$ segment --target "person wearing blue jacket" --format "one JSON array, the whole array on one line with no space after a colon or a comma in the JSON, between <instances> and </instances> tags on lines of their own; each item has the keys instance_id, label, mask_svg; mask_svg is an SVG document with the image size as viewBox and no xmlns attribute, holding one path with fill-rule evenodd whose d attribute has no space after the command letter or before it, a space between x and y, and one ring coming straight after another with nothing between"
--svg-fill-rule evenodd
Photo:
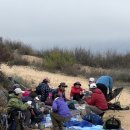
<instances>
[{"instance_id":1,"label":"person wearing blue jacket","mask_svg":"<svg viewBox=\"0 0 130 130\"><path fill-rule=\"evenodd\" d=\"M104 75L104 76L99 77L96 82L97 88L98 88L102 91L106 98L107 99L109 98L107 97L112 97L112 93L113 81L112 77L108 75Z\"/></svg>"}]
</instances>

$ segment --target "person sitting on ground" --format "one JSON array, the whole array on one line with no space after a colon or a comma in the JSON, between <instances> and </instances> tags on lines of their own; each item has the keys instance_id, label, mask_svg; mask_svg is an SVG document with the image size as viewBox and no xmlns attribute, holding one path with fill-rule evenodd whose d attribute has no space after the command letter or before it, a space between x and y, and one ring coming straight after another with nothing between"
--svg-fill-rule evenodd
<instances>
[{"instance_id":1,"label":"person sitting on ground","mask_svg":"<svg viewBox=\"0 0 130 130\"><path fill-rule=\"evenodd\" d=\"M63 82L61 82L58 87L57 89L54 89L52 95L53 93L53 96L56 94L61 95L59 96L63 97L64 100L67 101L69 100L66 98L65 92L65 88L69 87ZM53 97L53 98L54 98L55 97Z\"/></svg>"},{"instance_id":2,"label":"person sitting on ground","mask_svg":"<svg viewBox=\"0 0 130 130\"><path fill-rule=\"evenodd\" d=\"M36 93L39 95L41 95L41 101L44 102L45 102L48 96L49 92L51 92L52 91L48 84L50 83L50 80L48 78L44 78L42 82L37 86L39 87L36 87Z\"/></svg>"},{"instance_id":3,"label":"person sitting on ground","mask_svg":"<svg viewBox=\"0 0 130 130\"><path fill-rule=\"evenodd\" d=\"M113 84L113 80L111 76L104 75L104 76L99 77L96 82L97 88L98 88L102 91L105 96L106 99L110 98L111 96L112 98L112 90Z\"/></svg>"},{"instance_id":4,"label":"person sitting on ground","mask_svg":"<svg viewBox=\"0 0 130 130\"><path fill-rule=\"evenodd\" d=\"M31 100L33 99L28 95L30 95L30 91L27 89L23 91L22 94L22 98L21 96L22 102L32 101Z\"/></svg>"},{"instance_id":5,"label":"person sitting on ground","mask_svg":"<svg viewBox=\"0 0 130 130\"><path fill-rule=\"evenodd\" d=\"M107 102L104 95L101 90L97 88L96 83L91 83L89 88L92 93L91 95L84 95L84 97L83 97L86 103L86 112L88 115L91 111L92 112L96 114L99 115L105 112L108 108Z\"/></svg>"},{"instance_id":6,"label":"person sitting on ground","mask_svg":"<svg viewBox=\"0 0 130 130\"><path fill-rule=\"evenodd\" d=\"M13 84L10 89L9 88L8 94L13 94L15 89L18 88L20 88L20 85L18 84Z\"/></svg>"},{"instance_id":7,"label":"person sitting on ground","mask_svg":"<svg viewBox=\"0 0 130 130\"><path fill-rule=\"evenodd\" d=\"M33 126L33 127L37 126L39 122L41 122L44 117L45 109L45 104L44 103L40 101L39 96L36 96L33 100L32 105L32 109L30 110L31 112L31 126Z\"/></svg>"},{"instance_id":8,"label":"person sitting on ground","mask_svg":"<svg viewBox=\"0 0 130 130\"><path fill-rule=\"evenodd\" d=\"M31 114L29 113L28 108L32 107L31 106L31 101L28 101L28 102L24 104L21 100L22 92L23 92L20 88L16 88L14 91L14 94L12 94L7 104L7 113L10 115L12 115L11 118L12 116L11 120L12 118L11 122L12 122L10 126L11 127L15 127L12 125L14 120L16 128L15 130L22 130L23 128L21 120L22 116L20 119L18 115L20 111L23 115L24 112L25 116L25 126L26 126L30 125L28 124L30 119Z\"/></svg>"},{"instance_id":9,"label":"person sitting on ground","mask_svg":"<svg viewBox=\"0 0 130 130\"><path fill-rule=\"evenodd\" d=\"M71 116L70 110L69 110L68 106L64 100L60 95L56 94L55 94L53 103L52 108L52 112L50 112L50 114L54 130L63 130L63 122L66 122L70 120Z\"/></svg>"},{"instance_id":10,"label":"person sitting on ground","mask_svg":"<svg viewBox=\"0 0 130 130\"><path fill-rule=\"evenodd\" d=\"M33 99L37 96L38 96L36 92L36 87L35 86L31 86L29 89L30 92L29 97L33 98Z\"/></svg>"},{"instance_id":11,"label":"person sitting on ground","mask_svg":"<svg viewBox=\"0 0 130 130\"><path fill-rule=\"evenodd\" d=\"M73 100L80 101L82 99L83 95L83 89L81 87L81 83L79 82L75 82L71 89L70 95L70 99Z\"/></svg>"}]
</instances>

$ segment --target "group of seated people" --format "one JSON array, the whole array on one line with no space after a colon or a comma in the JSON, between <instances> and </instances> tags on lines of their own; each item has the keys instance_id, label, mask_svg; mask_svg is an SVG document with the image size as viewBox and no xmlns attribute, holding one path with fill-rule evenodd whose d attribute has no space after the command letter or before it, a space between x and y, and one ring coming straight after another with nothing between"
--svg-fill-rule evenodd
<instances>
[{"instance_id":1,"label":"group of seated people","mask_svg":"<svg viewBox=\"0 0 130 130\"><path fill-rule=\"evenodd\" d=\"M23 91L21 90L20 85L16 84L14 84L11 91L9 91L9 100L7 106L7 111L10 116L12 120L10 122L10 129L8 130L22 130L23 128L28 129L28 127L37 126L37 128L39 123L44 117L44 115L49 113L52 121L53 127L54 130L62 130L63 128L62 123L65 122L69 121L71 117L71 112L67 104L67 102L71 100L75 100L80 104L84 103L85 104L86 104L85 110L85 114L88 114L92 112L98 115L100 115L106 111L108 109L107 100L108 90L110 95L111 94L112 86L112 78L109 76L101 76L96 82L94 78L89 78L89 82L88 87L89 85L89 91L87 91L80 86L82 86L80 82L75 82L71 88L69 100L66 96L65 91L68 86L63 82L62 81L56 89L49 88L49 84L50 80L47 78L43 79L43 81L36 87L34 87L34 86L27 90ZM25 123L22 125L21 121ZM104 88L105 85L105 90ZM15 121L15 126L14 124Z\"/></svg>"}]
</instances>

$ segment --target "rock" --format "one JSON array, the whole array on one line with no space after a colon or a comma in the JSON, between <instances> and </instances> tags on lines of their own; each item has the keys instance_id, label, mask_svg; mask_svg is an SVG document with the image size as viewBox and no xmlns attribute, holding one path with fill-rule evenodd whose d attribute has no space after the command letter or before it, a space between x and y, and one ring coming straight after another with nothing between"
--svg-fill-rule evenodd
<instances>
[{"instance_id":1,"label":"rock","mask_svg":"<svg viewBox=\"0 0 130 130\"><path fill-rule=\"evenodd\" d=\"M3 89L5 88L0 88L0 105L1 107L5 107L7 103L8 98L8 94L7 90Z\"/></svg>"}]
</instances>

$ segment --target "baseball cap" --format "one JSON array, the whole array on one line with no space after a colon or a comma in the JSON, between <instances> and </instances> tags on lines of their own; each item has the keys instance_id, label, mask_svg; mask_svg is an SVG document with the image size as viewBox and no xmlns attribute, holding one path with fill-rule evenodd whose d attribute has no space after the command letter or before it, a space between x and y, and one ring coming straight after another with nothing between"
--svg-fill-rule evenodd
<instances>
[{"instance_id":1,"label":"baseball cap","mask_svg":"<svg viewBox=\"0 0 130 130\"><path fill-rule=\"evenodd\" d=\"M21 90L21 88L17 88L13 91L17 94L20 94L24 92L24 91Z\"/></svg>"},{"instance_id":2,"label":"baseball cap","mask_svg":"<svg viewBox=\"0 0 130 130\"><path fill-rule=\"evenodd\" d=\"M97 88L97 87L96 83L92 83L92 85L91 83L89 88Z\"/></svg>"},{"instance_id":3,"label":"baseball cap","mask_svg":"<svg viewBox=\"0 0 130 130\"><path fill-rule=\"evenodd\" d=\"M95 82L95 78L91 77L90 79L89 77L89 82Z\"/></svg>"}]
</instances>

